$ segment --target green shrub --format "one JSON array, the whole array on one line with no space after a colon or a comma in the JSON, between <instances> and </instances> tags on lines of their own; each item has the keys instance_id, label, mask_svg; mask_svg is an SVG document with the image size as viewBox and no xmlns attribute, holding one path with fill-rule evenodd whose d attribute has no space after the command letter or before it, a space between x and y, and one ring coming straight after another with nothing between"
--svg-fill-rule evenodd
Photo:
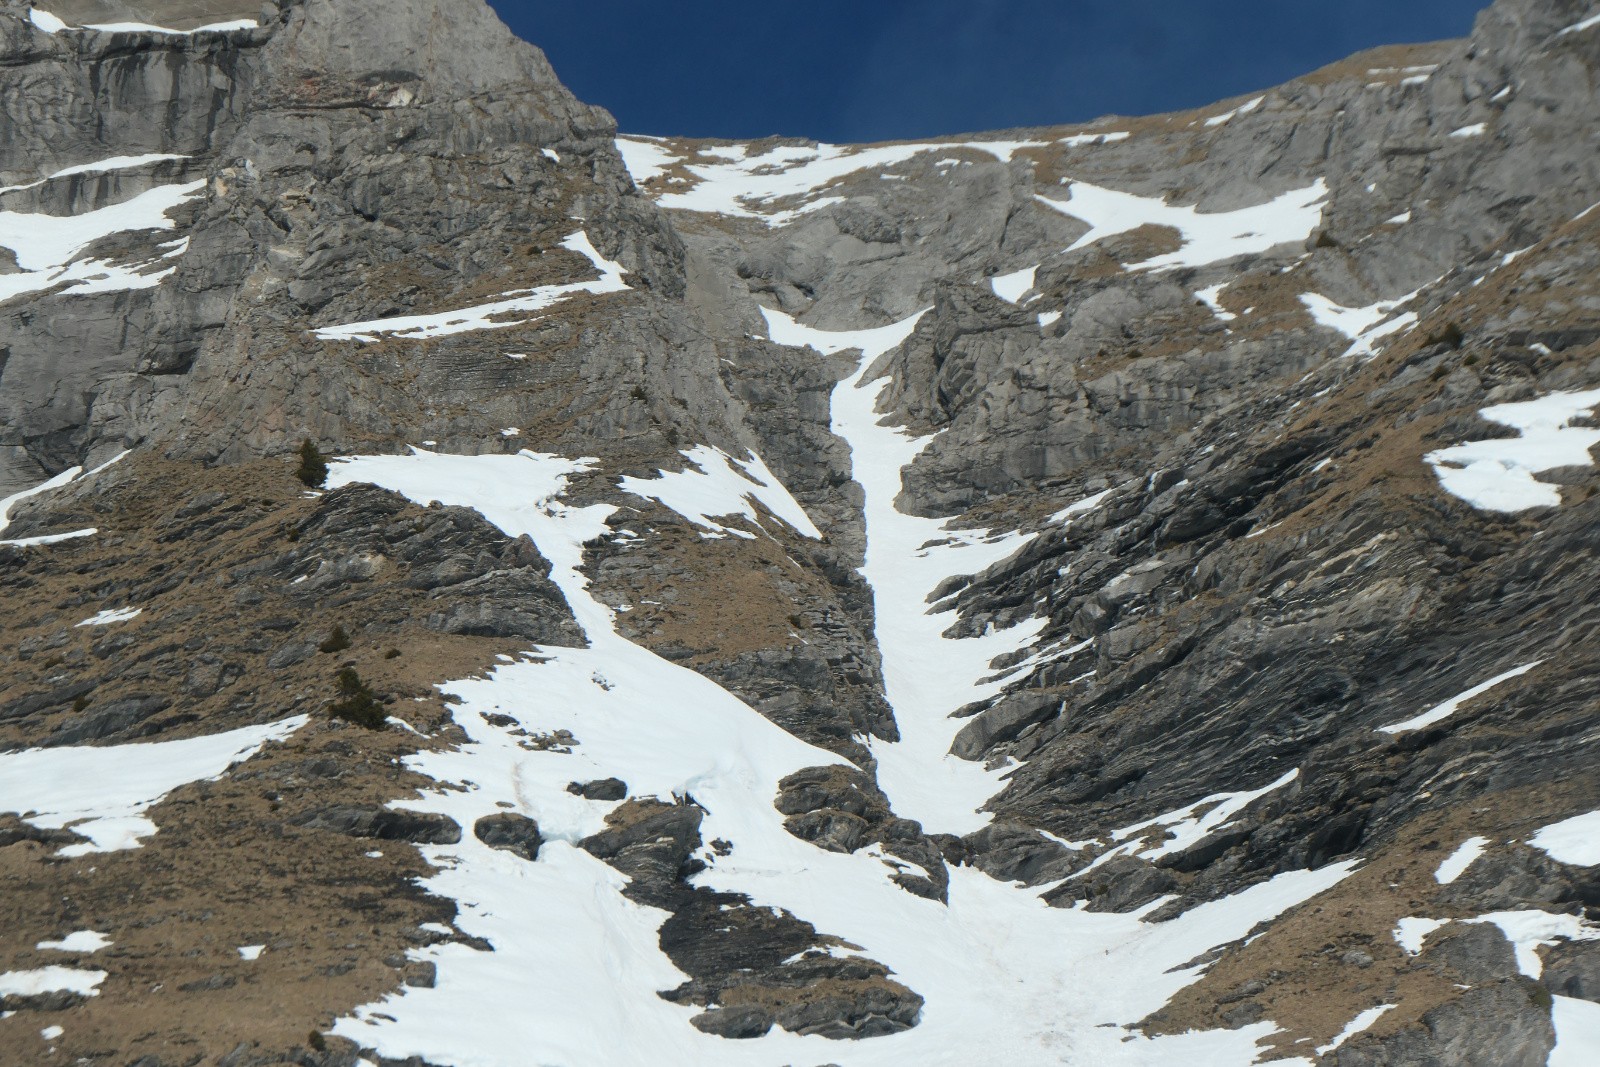
<instances>
[{"instance_id":1,"label":"green shrub","mask_svg":"<svg viewBox=\"0 0 1600 1067\"><path fill-rule=\"evenodd\" d=\"M369 729L383 729L388 716L373 690L359 676L353 668L346 667L337 672L336 681L340 698L329 705L329 715Z\"/></svg>"},{"instance_id":2,"label":"green shrub","mask_svg":"<svg viewBox=\"0 0 1600 1067\"><path fill-rule=\"evenodd\" d=\"M335 625L328 637L317 646L322 653L334 653L350 648L352 643L350 637L341 625Z\"/></svg>"},{"instance_id":3,"label":"green shrub","mask_svg":"<svg viewBox=\"0 0 1600 1067\"><path fill-rule=\"evenodd\" d=\"M295 475L309 488L320 488L325 484L328 468L325 457L311 439L307 438L302 441L299 451L300 463Z\"/></svg>"}]
</instances>

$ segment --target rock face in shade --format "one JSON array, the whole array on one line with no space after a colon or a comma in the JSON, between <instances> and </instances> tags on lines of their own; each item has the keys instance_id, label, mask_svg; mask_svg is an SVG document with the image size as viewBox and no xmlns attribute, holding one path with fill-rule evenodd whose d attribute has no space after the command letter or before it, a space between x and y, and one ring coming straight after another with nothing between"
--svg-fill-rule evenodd
<instances>
[{"instance_id":1,"label":"rock face in shade","mask_svg":"<svg viewBox=\"0 0 1600 1067\"><path fill-rule=\"evenodd\" d=\"M659 1057L698 1039L705 1062L902 1062L919 1031L957 1057L949 979L847 936L849 910L794 896L811 870L874 871L863 910L890 896L907 943L946 938L951 968L993 965L1033 1001L994 996L984 1054L1047 1064L1115 1038L1132 1062L1179 1062L1202 1046L1352 1065L1542 1064L1596 995L1596 868L1537 841L1538 829L1600 808L1591 752L1600 643L1594 600L1600 394L1599 26L1578 0L1499 0L1465 40L1373 50L1281 86L1190 112L878 147L623 136L477 0L62 0L0 12L0 497L60 482L11 503L0 531L0 757L198 737L309 714L291 740L146 807L140 847L102 854L32 801L0 812L0 957L17 973L61 963L39 942L90 926L124 946L98 992L0 993L27 1041L59 1017L58 1057L120 1063L477 1062L468 1046L403 1047L408 1007L459 988L482 953L519 975L594 917L608 937L578 955L618 962L607 997L659 973L644 1001L605 1001L642 1029L674 1010ZM759 777L741 732L681 780L657 771L678 735L619 745L604 701L562 726L575 698L547 674L526 705L461 695L620 640L708 679L805 749L725 837L728 798ZM582 456L555 497L471 506L293 479L304 440L328 455ZM1008 910L987 931L970 910L997 886L1038 912L1134 930L1050 988ZM1125 945L1171 943L1305 874L1335 870L1324 889L1140 978ZM844 417L858 370L882 424L928 440L873 481L870 432ZM917 802L903 769L915 757L936 801L970 788L982 814ZM935 519L894 568L885 522ZM896 342L862 351L828 333L896 327ZM591 671L603 694L639 684L621 659ZM530 919L517 938L491 924L503 898ZM580 553L554 534L600 507ZM355 691L378 709L375 731L340 706ZM429 807L463 796L483 803L464 821ZM924 588L890 588L964 551ZM774 840L813 851L787 875ZM943 631L906 653L925 609ZM930 719L903 694L950 700ZM768 880L725 887L745 862Z\"/></svg>"}]
</instances>

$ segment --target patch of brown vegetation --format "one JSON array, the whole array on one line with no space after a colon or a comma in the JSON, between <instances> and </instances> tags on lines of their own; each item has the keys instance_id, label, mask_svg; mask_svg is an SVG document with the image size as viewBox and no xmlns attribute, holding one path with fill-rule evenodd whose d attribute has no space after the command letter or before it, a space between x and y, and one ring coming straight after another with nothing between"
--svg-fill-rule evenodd
<instances>
[{"instance_id":1,"label":"patch of brown vegetation","mask_svg":"<svg viewBox=\"0 0 1600 1067\"><path fill-rule=\"evenodd\" d=\"M594 593L619 611L618 630L630 639L692 667L753 651L791 648L803 643L806 623L796 610L820 580L790 559L778 537L790 536L782 521L763 512L760 526L738 519L723 519L725 527L755 532L754 540L732 535L707 539L703 531L651 501L641 500L638 514L619 513L612 521L616 528L630 530L642 538L636 551L626 541L607 552L595 570Z\"/></svg>"},{"instance_id":2,"label":"patch of brown vegetation","mask_svg":"<svg viewBox=\"0 0 1600 1067\"><path fill-rule=\"evenodd\" d=\"M1460 50L1460 41L1447 41L1383 46L1357 53L1296 79L1296 83L1311 86L1325 86L1351 82L1396 84L1407 75L1404 69L1442 63Z\"/></svg>"},{"instance_id":3,"label":"patch of brown vegetation","mask_svg":"<svg viewBox=\"0 0 1600 1067\"><path fill-rule=\"evenodd\" d=\"M80 500L44 499L55 528L96 524L98 535L15 552L0 576L8 610L0 708L30 694L61 692L62 698L0 724L0 747L25 747L121 698L151 694L169 702L160 712L99 738L99 742L190 737L307 712L310 724L214 781L179 788L147 813L159 830L139 849L62 859L59 842L22 839L0 846L0 970L76 964L109 972L99 994L56 1011L24 1010L0 1022L0 1063L36 1064L47 1055L39 1030L60 1024L51 1060L124 1064L152 1054L165 1063L211 1063L243 1044L296 1060L337 1015L430 976L404 952L442 937L417 929L421 922L450 922L454 904L428 896L415 882L430 871L413 846L297 827L296 818L333 806L381 807L428 784L398 762L408 753L461 738L434 684L472 674L528 642L442 633L424 628L429 594L406 584L401 563L378 559L366 577L298 596L332 558L303 560L309 583L299 587L261 567L311 541L299 535L329 502L306 494L288 457L212 469L140 454L99 475ZM371 731L328 718L338 668L354 667L388 708L431 738L395 727ZM115 944L83 957L35 949L36 942L84 929L103 931ZM141 607L138 618L105 626L77 627L76 622L108 607ZM440 513L404 504L395 515L401 524L436 521ZM299 660L268 666L274 654L295 643L307 646ZM349 633L349 648L326 641L336 626ZM238 955L247 944L267 946L255 962Z\"/></svg>"}]
</instances>

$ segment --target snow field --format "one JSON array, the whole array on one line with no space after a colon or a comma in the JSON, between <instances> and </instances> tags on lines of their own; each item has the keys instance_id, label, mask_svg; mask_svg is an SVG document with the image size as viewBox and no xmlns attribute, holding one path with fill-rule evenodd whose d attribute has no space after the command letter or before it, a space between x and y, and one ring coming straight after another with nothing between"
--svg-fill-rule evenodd
<instances>
[{"instance_id":1,"label":"snow field","mask_svg":"<svg viewBox=\"0 0 1600 1067\"><path fill-rule=\"evenodd\" d=\"M680 472L659 471L656 478L623 477L618 486L626 492L660 502L695 525L713 532L701 536L722 536L755 537L745 530L723 526L714 519L740 516L759 526L761 521L754 505L758 503L797 532L818 540L822 535L795 499L752 450L746 460L734 460L719 449L708 446L697 446L680 452L691 466Z\"/></svg>"},{"instance_id":2,"label":"snow field","mask_svg":"<svg viewBox=\"0 0 1600 1067\"><path fill-rule=\"evenodd\" d=\"M742 146L707 149L719 162L684 164L696 182L691 188L657 195L657 201L662 207L762 220L768 225L780 227L839 199L817 195L832 183L854 173L896 165L928 152L947 152L964 149L985 152L1001 162L1009 162L1020 149L1101 144L1126 138L1127 133L1079 134L1055 140L933 142L857 148L821 143L814 147L780 146L750 157ZM662 140L634 136L617 138L617 147L636 183L642 184L685 159ZM797 207L780 211L773 205L790 198L810 198Z\"/></svg>"},{"instance_id":3,"label":"snow field","mask_svg":"<svg viewBox=\"0 0 1600 1067\"><path fill-rule=\"evenodd\" d=\"M1317 293L1304 293L1299 297L1316 323L1341 333L1353 343L1342 355L1373 355L1375 342L1411 327L1418 321L1417 313L1411 312L1395 315L1394 311L1420 294L1419 290L1396 299L1361 307L1344 307Z\"/></svg>"},{"instance_id":4,"label":"snow field","mask_svg":"<svg viewBox=\"0 0 1600 1067\"><path fill-rule=\"evenodd\" d=\"M1570 422L1600 406L1600 389L1581 391L1557 392L1529 401L1496 405L1480 410L1482 418L1520 431L1518 437L1472 441L1427 453L1425 457L1445 490L1479 509L1510 513L1538 507L1555 507L1561 504L1560 487L1535 479L1537 473L1567 466L1593 466L1592 448L1600 442L1600 429L1570 426Z\"/></svg>"},{"instance_id":5,"label":"snow field","mask_svg":"<svg viewBox=\"0 0 1600 1067\"><path fill-rule=\"evenodd\" d=\"M176 226L167 212L200 195L208 184L204 181L158 186L121 203L70 216L8 211L0 211L0 246L12 251L21 270L16 274L0 275L0 301L70 283L64 292L78 295L149 288L159 285L176 267L149 273L95 259L77 260L76 255L93 242L116 233L150 230L171 230ZM186 238L160 246L162 251L144 265L181 256L187 248ZM76 173L128 162L124 156L60 173ZM148 161L147 156L133 162Z\"/></svg>"},{"instance_id":6,"label":"snow field","mask_svg":"<svg viewBox=\"0 0 1600 1067\"><path fill-rule=\"evenodd\" d=\"M1177 251L1128 265L1129 270L1165 270L1208 265L1243 255L1263 253L1280 244L1305 242L1321 222L1324 202L1329 191L1325 181L1319 178L1313 185L1286 192L1262 204L1227 211L1203 212L1196 207L1173 205L1158 197L1147 197L1075 181L1067 185L1070 200L1062 201L1036 194L1035 199L1058 212L1087 223L1091 229L1065 250L1069 252L1146 225L1170 227L1179 231L1183 244Z\"/></svg>"},{"instance_id":7,"label":"snow field","mask_svg":"<svg viewBox=\"0 0 1600 1067\"><path fill-rule=\"evenodd\" d=\"M1542 828L1529 839L1529 844L1544 851L1558 862L1578 866L1600 866L1600 811L1594 811L1569 818Z\"/></svg>"},{"instance_id":8,"label":"snow field","mask_svg":"<svg viewBox=\"0 0 1600 1067\"><path fill-rule=\"evenodd\" d=\"M447 786L403 806L450 815L464 827L461 844L422 848L438 869L424 884L458 901L457 927L494 945L492 953L449 942L413 952L438 966L437 985L395 993L338 1021L333 1031L391 1058L419 1055L453 1067L520 1067L524 1064L740 1064L1061 1063L1082 1055L1097 1063L1247 1064L1269 1026L1148 1041L1102 1025L1136 1021L1198 975L1180 964L1341 880L1351 864L1286 875L1157 927L1135 917L1048 908L1037 896L963 867L952 871L949 906L907 893L890 881L892 869L876 855L826 853L788 834L772 804L779 779L803 767L842 762L782 731L713 683L620 637L610 610L590 596L582 569L584 543L604 535L611 505L569 506L559 499L568 477L593 463L540 454L452 456L414 450L410 455L357 457L333 463L329 487L363 481L384 486L415 500L474 507L509 535L535 540L591 642L583 649L539 647L531 660L499 665L487 676L447 684L470 743L451 751L417 753L409 765ZM568 794L567 782L622 777L632 796L690 797L705 810L701 837L732 842L729 856L707 853L696 884L749 895L753 906L782 907L884 963L927 1000L919 1027L865 1042L834 1042L775 1031L757 1040L729 1041L703 1034L687 1022L694 1012L656 996L684 979L657 946L662 913L623 898L624 877L575 846L614 806ZM534 863L480 844L469 831L477 818L506 809L536 818L547 841ZM509 715L529 733L572 732L571 752L537 751L489 716ZM1021 542L987 544L960 542L946 561L1001 558ZM910 331L901 323L869 340L882 351ZM975 638L986 654L961 660L981 673L996 643ZM909 547L913 558L939 558L917 541ZM1090 967L1098 977L1089 996L1081 977ZM462 1026L462 1019L494 1019L494 1026Z\"/></svg>"}]
</instances>

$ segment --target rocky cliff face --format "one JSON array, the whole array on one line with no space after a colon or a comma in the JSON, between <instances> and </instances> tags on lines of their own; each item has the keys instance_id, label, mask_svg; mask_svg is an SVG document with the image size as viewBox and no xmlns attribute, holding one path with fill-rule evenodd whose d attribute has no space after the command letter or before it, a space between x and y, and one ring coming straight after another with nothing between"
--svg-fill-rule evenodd
<instances>
[{"instance_id":1,"label":"rocky cliff face","mask_svg":"<svg viewBox=\"0 0 1600 1067\"><path fill-rule=\"evenodd\" d=\"M621 136L476 0L66 1L0 8L0 571L7 611L0 663L0 1063L140 1064L1122 1063L1575 1064L1600 1055L1596 609L1597 234L1600 19L1575 0L1499 0L1467 40L1372 51L1273 89L1190 113L868 147ZM302 440L333 458L328 476L293 477Z\"/></svg>"}]
</instances>

